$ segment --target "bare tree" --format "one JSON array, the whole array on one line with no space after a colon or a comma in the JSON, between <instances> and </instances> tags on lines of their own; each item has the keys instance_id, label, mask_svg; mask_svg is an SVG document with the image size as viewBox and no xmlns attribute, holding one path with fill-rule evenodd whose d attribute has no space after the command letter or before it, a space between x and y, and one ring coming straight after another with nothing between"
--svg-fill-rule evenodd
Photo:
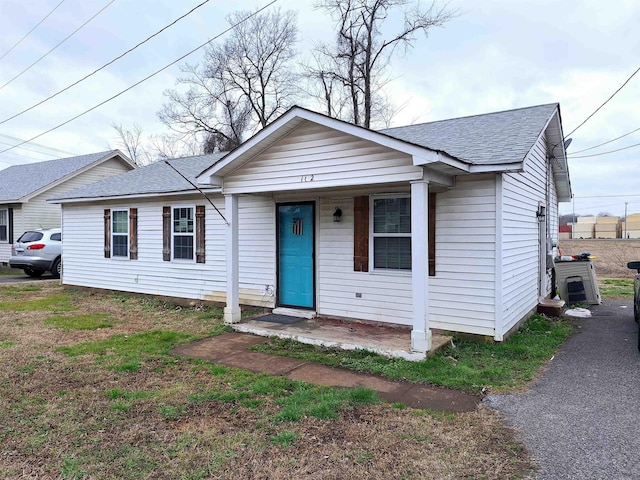
<instances>
[{"instance_id":1,"label":"bare tree","mask_svg":"<svg viewBox=\"0 0 640 480\"><path fill-rule=\"evenodd\" d=\"M328 111L332 111L331 103L337 98L347 98L349 103L346 119L356 124L369 128L372 122L382 120L393 110L388 99L379 94L389 79L386 74L392 54L399 48L407 49L413 47L418 33L422 32L426 36L431 28L443 25L457 14L438 7L433 2L428 9L421 9L420 5L410 0L319 0L316 6L329 12L337 24L337 36L335 46L331 48L325 45L320 46L315 50L320 57L331 57L333 63L326 60L319 62L317 69L311 71L310 77L319 79L326 83L331 79L331 86L335 87L337 81L341 91L331 90L332 97L324 100ZM404 22L399 31L391 35L383 35L382 26L392 12L400 9Z\"/></svg>"},{"instance_id":2,"label":"bare tree","mask_svg":"<svg viewBox=\"0 0 640 480\"><path fill-rule=\"evenodd\" d=\"M187 87L186 91L169 90L165 92L168 100L158 114L159 118L178 135L191 135L202 145L205 152L233 149L241 143L247 134L265 126L292 105L296 92L295 70L292 65L297 37L296 12L276 9L246 19L252 12L239 11L226 18L230 24L236 26L224 42L206 48L202 65L183 65L182 70L186 75L176 82Z\"/></svg>"},{"instance_id":3,"label":"bare tree","mask_svg":"<svg viewBox=\"0 0 640 480\"><path fill-rule=\"evenodd\" d=\"M110 126L117 132L119 139L119 146L136 165L142 166L152 162L152 157L143 145L143 128L135 122L131 130L124 128L122 124L116 124L114 121Z\"/></svg>"},{"instance_id":4,"label":"bare tree","mask_svg":"<svg viewBox=\"0 0 640 480\"><path fill-rule=\"evenodd\" d=\"M181 135L175 133L171 134L166 134L156 135L151 137L151 143L157 159L162 160L199 155L203 153L202 146L190 135Z\"/></svg>"}]
</instances>

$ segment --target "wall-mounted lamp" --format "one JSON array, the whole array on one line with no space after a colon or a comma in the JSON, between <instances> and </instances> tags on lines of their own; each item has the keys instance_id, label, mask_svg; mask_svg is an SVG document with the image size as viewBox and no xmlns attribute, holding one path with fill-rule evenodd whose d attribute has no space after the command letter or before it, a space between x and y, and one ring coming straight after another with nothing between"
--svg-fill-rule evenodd
<instances>
[{"instance_id":1,"label":"wall-mounted lamp","mask_svg":"<svg viewBox=\"0 0 640 480\"><path fill-rule=\"evenodd\" d=\"M336 207L334 212L333 215L333 221L337 223L338 223L341 221L342 215L342 210L338 207Z\"/></svg>"},{"instance_id":2,"label":"wall-mounted lamp","mask_svg":"<svg viewBox=\"0 0 640 480\"><path fill-rule=\"evenodd\" d=\"M539 204L536 214L537 219L541 222L544 221L544 220L546 216L546 209L544 206L540 205Z\"/></svg>"}]
</instances>

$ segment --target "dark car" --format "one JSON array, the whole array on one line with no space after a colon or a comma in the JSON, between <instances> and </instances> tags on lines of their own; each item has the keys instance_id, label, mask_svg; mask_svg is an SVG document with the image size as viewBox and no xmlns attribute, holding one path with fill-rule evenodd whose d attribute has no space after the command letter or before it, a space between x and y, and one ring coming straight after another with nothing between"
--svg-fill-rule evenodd
<instances>
[{"instance_id":1,"label":"dark car","mask_svg":"<svg viewBox=\"0 0 640 480\"><path fill-rule=\"evenodd\" d=\"M12 255L9 261L9 266L12 268L22 269L26 274L32 277L39 277L46 271L50 271L54 278L59 278L61 271L61 262L62 238L61 229L56 228L52 229L43 229L24 232L17 241L12 245Z\"/></svg>"},{"instance_id":2,"label":"dark car","mask_svg":"<svg viewBox=\"0 0 640 480\"><path fill-rule=\"evenodd\" d=\"M637 272L635 276L634 283L634 318L636 322L640 324L640 261L635 261L627 263L627 268L634 270ZM640 334L639 332L638 343L638 348L640 351Z\"/></svg>"}]
</instances>

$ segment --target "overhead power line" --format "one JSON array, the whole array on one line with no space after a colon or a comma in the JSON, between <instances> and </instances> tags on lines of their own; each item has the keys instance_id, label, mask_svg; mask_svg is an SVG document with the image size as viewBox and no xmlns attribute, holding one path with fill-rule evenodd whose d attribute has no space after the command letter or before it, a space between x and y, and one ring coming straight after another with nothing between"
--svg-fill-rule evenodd
<instances>
[{"instance_id":1,"label":"overhead power line","mask_svg":"<svg viewBox=\"0 0 640 480\"><path fill-rule=\"evenodd\" d=\"M640 146L640 142L632 145L618 149L600 153L587 155L577 155L579 156L568 155L568 158L572 159L579 158L586 158L600 156L625 150L633 148Z\"/></svg>"},{"instance_id":2,"label":"overhead power line","mask_svg":"<svg viewBox=\"0 0 640 480\"><path fill-rule=\"evenodd\" d=\"M55 153L50 153L44 152L23 146L18 147L18 148L43 155L46 155L59 158L59 154ZM13 144L7 142L1 141L0 140L0 144L13 146Z\"/></svg>"},{"instance_id":3,"label":"overhead power line","mask_svg":"<svg viewBox=\"0 0 640 480\"><path fill-rule=\"evenodd\" d=\"M156 32L126 51L82 78L35 104L1 121L0 124L1 125L41 105L75 86L94 75L108 66L127 55L142 45L177 23L210 1L211 0L204 0L204 1Z\"/></svg>"},{"instance_id":4,"label":"overhead power line","mask_svg":"<svg viewBox=\"0 0 640 480\"><path fill-rule=\"evenodd\" d=\"M203 47L255 16L278 1L279 0L273 0L262 7L229 27L220 33L170 63L147 76L125 89L83 112L66 121L12 147L0 151L0 154L8 151L30 142L59 128L70 123L75 120L109 102L153 77L159 73L174 65Z\"/></svg>"},{"instance_id":5,"label":"overhead power line","mask_svg":"<svg viewBox=\"0 0 640 480\"><path fill-rule=\"evenodd\" d=\"M633 131L629 132L610 140L591 147L580 150L573 152L571 152L571 155L576 154L595 149L599 147L603 146L618 140L634 133L640 130L640 126L639 128L633 130Z\"/></svg>"},{"instance_id":6,"label":"overhead power line","mask_svg":"<svg viewBox=\"0 0 640 480\"><path fill-rule=\"evenodd\" d=\"M28 32L15 44L0 57L0 61L13 50L25 39L41 24L59 7L63 4L65 0L61 0L57 5Z\"/></svg>"},{"instance_id":7,"label":"overhead power line","mask_svg":"<svg viewBox=\"0 0 640 480\"><path fill-rule=\"evenodd\" d=\"M61 45L67 40L90 22L112 4L116 0L110 0L110 2L101 9L95 14L86 21L70 34L57 44L51 49L31 64L0 87L0 91L1 90L8 85L18 78L46 57Z\"/></svg>"},{"instance_id":8,"label":"overhead power line","mask_svg":"<svg viewBox=\"0 0 640 480\"><path fill-rule=\"evenodd\" d=\"M33 142L25 141L23 139L16 137L4 134L0 134L0 136L11 140L20 142L29 143L33 146L38 147L57 152L64 154L67 154L72 156L76 156L76 154L63 150L54 147L50 147L45 145Z\"/></svg>"},{"instance_id":9,"label":"overhead power line","mask_svg":"<svg viewBox=\"0 0 640 480\"><path fill-rule=\"evenodd\" d=\"M614 97L618 92L624 88L631 79L640 71L640 66L634 73L630 75L620 87L602 104L592 113L581 123L569 133L564 137L567 138L571 135L586 123L590 119Z\"/></svg>"}]
</instances>

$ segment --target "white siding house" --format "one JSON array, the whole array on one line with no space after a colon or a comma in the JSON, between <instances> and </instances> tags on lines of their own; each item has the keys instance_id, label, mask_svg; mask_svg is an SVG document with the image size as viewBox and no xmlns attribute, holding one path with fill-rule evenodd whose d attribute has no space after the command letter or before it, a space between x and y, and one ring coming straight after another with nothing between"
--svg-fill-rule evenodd
<instances>
[{"instance_id":1,"label":"white siding house","mask_svg":"<svg viewBox=\"0 0 640 480\"><path fill-rule=\"evenodd\" d=\"M296 107L229 154L208 155L155 164L58 196L63 208L65 270L63 280L67 284L226 302L225 321L239 322L241 304L314 313L321 317L340 317L408 326L412 332L412 349L418 353L430 350L431 329L477 334L501 340L552 291L547 260L557 240L557 201L569 201L571 193L558 104L551 104L374 132ZM98 277L84 268L88 259L102 272ZM193 183L209 198L196 192Z\"/></svg>"},{"instance_id":2,"label":"white siding house","mask_svg":"<svg viewBox=\"0 0 640 480\"><path fill-rule=\"evenodd\" d=\"M134 168L133 163L118 150L35 163L12 166L0 172L0 246L0 263L7 264L11 253L11 245L24 231L39 228L53 228L61 226L61 212L60 205L48 203L47 199L95 182L107 177L124 173Z\"/></svg>"}]
</instances>

